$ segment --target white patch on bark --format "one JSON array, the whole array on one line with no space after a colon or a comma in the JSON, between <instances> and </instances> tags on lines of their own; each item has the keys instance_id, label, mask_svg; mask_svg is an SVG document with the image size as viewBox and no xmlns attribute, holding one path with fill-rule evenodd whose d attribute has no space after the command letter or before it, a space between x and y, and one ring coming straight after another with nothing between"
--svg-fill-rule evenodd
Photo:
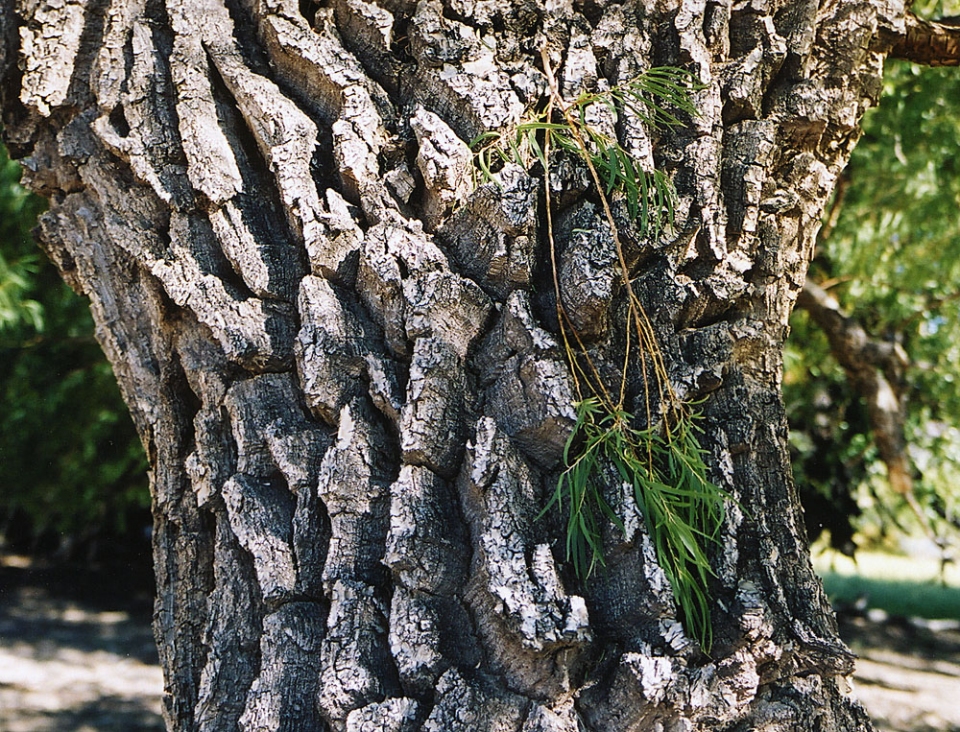
<instances>
[{"instance_id":1,"label":"white patch on bark","mask_svg":"<svg viewBox=\"0 0 960 732\"><path fill-rule=\"evenodd\" d=\"M23 76L21 84L20 100L25 106L34 108L43 116L49 116L53 110L67 102L70 85L86 19L86 3L75 0L60 0L60 2L38 3L32 14L32 23L20 25L21 57ZM21 0L19 10L26 13L29 7L25 0Z\"/></svg>"},{"instance_id":2,"label":"white patch on bark","mask_svg":"<svg viewBox=\"0 0 960 732\"><path fill-rule=\"evenodd\" d=\"M472 170L473 153L467 145L436 115L419 106L417 111L410 119L410 124L416 136L419 147L417 158L417 165L424 179L425 190L424 213L427 230L434 231L450 211L462 205L473 189Z\"/></svg>"},{"instance_id":3,"label":"white patch on bark","mask_svg":"<svg viewBox=\"0 0 960 732\"><path fill-rule=\"evenodd\" d=\"M346 732L416 732L418 704L416 700L404 697L394 697L352 711L347 717L346 724Z\"/></svg>"},{"instance_id":4,"label":"white patch on bark","mask_svg":"<svg viewBox=\"0 0 960 732\"><path fill-rule=\"evenodd\" d=\"M257 576L265 601L274 602L290 597L294 591L297 577L292 540L292 504L278 500L278 489L265 480L239 473L227 481L221 489L232 529L240 543L252 557Z\"/></svg>"},{"instance_id":5,"label":"white patch on bark","mask_svg":"<svg viewBox=\"0 0 960 732\"><path fill-rule=\"evenodd\" d=\"M308 406L329 424L335 424L342 408L357 389L357 382L365 370L367 363L364 359L366 349L360 325L353 314L344 307L329 281L315 276L307 276L301 281L298 308L302 325L295 344L295 353L300 379Z\"/></svg>"}]
</instances>

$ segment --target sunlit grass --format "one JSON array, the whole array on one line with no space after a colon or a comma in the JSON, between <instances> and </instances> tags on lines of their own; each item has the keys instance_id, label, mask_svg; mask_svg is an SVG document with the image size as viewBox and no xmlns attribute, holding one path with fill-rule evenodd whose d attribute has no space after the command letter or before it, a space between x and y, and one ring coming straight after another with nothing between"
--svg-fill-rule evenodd
<instances>
[{"instance_id":1,"label":"sunlit grass","mask_svg":"<svg viewBox=\"0 0 960 732\"><path fill-rule=\"evenodd\" d=\"M827 551L814 556L814 566L823 578L826 591L834 605L852 605L861 600L869 609L881 609L891 615L935 619L960 619L960 567L953 563L942 566L940 561L933 557L912 557L869 551L858 551L855 560L835 552Z\"/></svg>"}]
</instances>

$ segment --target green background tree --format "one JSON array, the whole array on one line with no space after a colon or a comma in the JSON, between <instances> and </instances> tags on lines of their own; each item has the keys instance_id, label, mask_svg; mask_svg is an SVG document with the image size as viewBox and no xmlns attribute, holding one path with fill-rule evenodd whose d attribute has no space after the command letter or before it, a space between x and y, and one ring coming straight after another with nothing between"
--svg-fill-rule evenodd
<instances>
[{"instance_id":1,"label":"green background tree","mask_svg":"<svg viewBox=\"0 0 960 732\"><path fill-rule=\"evenodd\" d=\"M870 417L869 400L834 356L836 351L801 300L792 320L792 337L786 355L785 396L790 416L796 473L814 534L821 525L831 529L833 546L849 552L854 531L872 539L922 530L945 546L956 539L960 505L960 317L960 174L960 81L952 70L923 68L905 62L891 62L887 67L881 104L864 119L864 135L852 156L822 230L809 278L830 293L851 326L860 326L868 347L890 352L887 379L900 405L900 418L885 426ZM899 445L908 482L898 487L884 459L883 439ZM899 429L902 435L882 434Z\"/></svg>"},{"instance_id":2,"label":"green background tree","mask_svg":"<svg viewBox=\"0 0 960 732\"><path fill-rule=\"evenodd\" d=\"M0 531L10 542L28 548L40 546L65 550L109 535L141 530L149 524L149 501L143 452L109 366L97 344L87 302L71 291L39 250L30 233L45 203L19 186L20 166L9 160L5 149L0 148Z\"/></svg>"}]
</instances>

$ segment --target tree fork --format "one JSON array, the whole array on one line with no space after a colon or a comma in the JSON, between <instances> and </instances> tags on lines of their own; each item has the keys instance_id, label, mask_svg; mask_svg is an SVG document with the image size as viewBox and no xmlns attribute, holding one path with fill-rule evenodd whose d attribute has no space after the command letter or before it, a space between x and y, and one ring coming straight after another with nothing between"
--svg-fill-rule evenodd
<instances>
[{"instance_id":1,"label":"tree fork","mask_svg":"<svg viewBox=\"0 0 960 732\"><path fill-rule=\"evenodd\" d=\"M787 317L803 284L823 208L859 134L858 121L879 92L883 60L906 23L903 7L887 2L628 3L335 0L306 15L290 0L38 2L1 0L4 136L25 167L24 183L52 198L40 230L43 245L70 284L90 298L98 330L151 460L158 595L155 624L166 681L165 718L170 730L514 730L870 730L864 711L842 691L853 667L809 558L789 465L779 385ZM674 229L651 240L620 230L635 267L632 285L652 322L673 388L681 398L704 398L704 443L712 481L736 497L714 557L714 644L709 657L684 633L642 522L614 478L607 495L628 531L605 536L607 568L582 584L563 563L562 527L537 517L560 473L563 447L575 423L571 377L559 345L544 237L544 184L556 205L561 297L590 333L591 356L605 374L623 365L623 293L613 244L582 166L559 158L546 183L534 171L507 165L498 182L474 186L468 140L513 124L548 93L539 55L545 49L563 95L627 81L654 65L685 67L704 85L693 94L699 113L687 125L655 134L627 110L606 122L633 158L672 177L679 195ZM631 413L639 413L641 375L634 365Z\"/></svg>"}]
</instances>

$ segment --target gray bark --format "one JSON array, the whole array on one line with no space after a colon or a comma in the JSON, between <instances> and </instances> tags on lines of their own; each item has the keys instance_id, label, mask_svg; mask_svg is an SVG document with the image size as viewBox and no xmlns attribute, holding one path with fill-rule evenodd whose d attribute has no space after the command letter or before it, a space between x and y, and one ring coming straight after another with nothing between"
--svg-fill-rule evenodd
<instances>
[{"instance_id":1,"label":"gray bark","mask_svg":"<svg viewBox=\"0 0 960 732\"><path fill-rule=\"evenodd\" d=\"M165 721L175 731L290 730L408 731L869 730L870 722L845 690L853 664L810 563L790 471L780 390L781 352L789 312L803 284L822 210L858 136L858 120L879 93L883 56L906 32L903 3L874 0L817 3L803 0L653 2L482 0L335 0L321 4L273 0L1 0L4 133L29 186L52 198L40 237L70 285L90 297L99 333L150 456L158 598L154 622L166 679ZM681 65L699 77L698 116L670 132L656 132L625 114L616 133L636 158L669 172L680 195L675 227L652 241L621 221L638 295L651 315L674 388L685 398L704 398L704 442L713 481L735 495L714 560L714 647L708 656L685 634L642 522L627 499L615 504L629 531L608 533L606 570L581 583L564 563L562 524L538 515L554 486L573 421L574 390L553 314L541 177L512 165L496 184L474 185L467 141L515 121L546 92L540 50L545 47L564 94L626 81L653 65ZM606 374L623 363L623 297L610 235L582 168L569 160L552 173L562 303ZM633 368L633 399L641 403L641 373Z\"/></svg>"}]
</instances>

